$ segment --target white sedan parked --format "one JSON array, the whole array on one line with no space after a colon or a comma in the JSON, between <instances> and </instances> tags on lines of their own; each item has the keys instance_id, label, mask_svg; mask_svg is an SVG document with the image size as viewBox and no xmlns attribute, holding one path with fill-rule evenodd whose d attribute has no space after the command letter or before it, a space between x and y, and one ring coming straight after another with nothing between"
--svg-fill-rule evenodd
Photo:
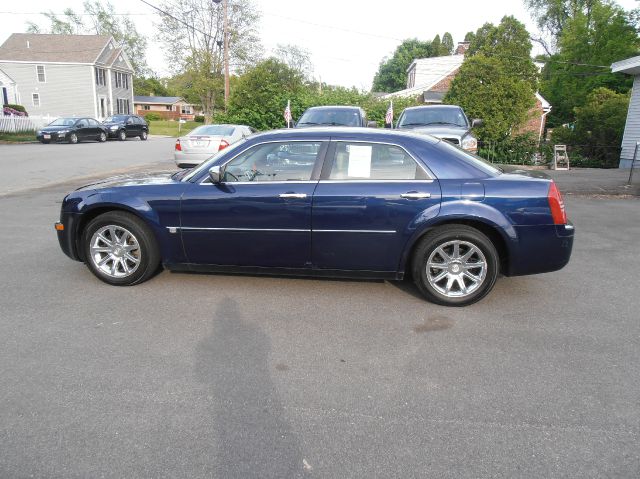
<instances>
[{"instance_id":1,"label":"white sedan parked","mask_svg":"<svg viewBox=\"0 0 640 479\"><path fill-rule=\"evenodd\" d=\"M248 136L255 132L254 128L244 125L215 124L217 125L203 125L196 128L186 135L177 139L175 144L174 155L175 161L178 167L183 168L190 168L196 166L224 148L240 139Z\"/></svg>"}]
</instances>

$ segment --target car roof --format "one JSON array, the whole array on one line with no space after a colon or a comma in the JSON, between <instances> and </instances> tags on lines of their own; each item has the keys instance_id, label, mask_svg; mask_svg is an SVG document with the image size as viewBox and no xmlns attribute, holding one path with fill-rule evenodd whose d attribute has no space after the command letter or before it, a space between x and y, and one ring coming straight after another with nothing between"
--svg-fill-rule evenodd
<instances>
[{"instance_id":1,"label":"car roof","mask_svg":"<svg viewBox=\"0 0 640 479\"><path fill-rule=\"evenodd\" d=\"M437 143L441 140L428 135L420 134L409 131L358 127L340 127L332 126L330 127L315 127L282 129L263 132L252 135L252 141L284 141L290 139L294 140L300 138L317 139L321 139L330 137L334 140L345 139L352 139L356 138L362 141L397 142L402 142L408 140L419 140L426 141L433 144Z\"/></svg>"},{"instance_id":2,"label":"car roof","mask_svg":"<svg viewBox=\"0 0 640 479\"><path fill-rule=\"evenodd\" d=\"M338 110L362 110L362 108L357 106L339 105L334 106L328 105L324 105L322 106L318 106L310 107L306 110L323 110L327 109Z\"/></svg>"},{"instance_id":3,"label":"car roof","mask_svg":"<svg viewBox=\"0 0 640 479\"><path fill-rule=\"evenodd\" d=\"M433 108L450 109L462 109L462 107L458 105L452 105L436 104L432 104L430 105L424 105L409 107L405 108L405 112L407 110L412 110L429 109Z\"/></svg>"}]
</instances>

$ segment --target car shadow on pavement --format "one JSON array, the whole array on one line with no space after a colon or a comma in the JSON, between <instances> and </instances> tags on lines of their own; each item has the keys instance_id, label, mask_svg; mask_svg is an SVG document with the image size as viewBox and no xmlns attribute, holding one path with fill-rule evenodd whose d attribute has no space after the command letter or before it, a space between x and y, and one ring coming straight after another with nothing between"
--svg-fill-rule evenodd
<instances>
[{"instance_id":1,"label":"car shadow on pavement","mask_svg":"<svg viewBox=\"0 0 640 479\"><path fill-rule=\"evenodd\" d=\"M210 334L197 345L196 376L208 389L214 430L207 433L215 442L216 448L211 459L214 466L212 477L237 478L269 478L304 477L303 458L298 441L285 417L284 409L279 399L277 388L271 378L269 356L271 347L269 338L257 324L243 318L237 303L227 297L218 306L212 316Z\"/></svg>"}]
</instances>

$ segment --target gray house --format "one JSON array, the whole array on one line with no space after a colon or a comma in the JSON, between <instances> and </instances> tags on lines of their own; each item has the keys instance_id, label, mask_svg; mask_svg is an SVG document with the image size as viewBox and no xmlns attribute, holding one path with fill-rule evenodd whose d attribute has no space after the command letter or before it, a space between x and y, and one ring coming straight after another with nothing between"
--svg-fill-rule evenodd
<instances>
[{"instance_id":1,"label":"gray house","mask_svg":"<svg viewBox=\"0 0 640 479\"><path fill-rule=\"evenodd\" d=\"M102 119L112 114L133 112L133 69L123 50L117 46L112 37L96 35L59 35L14 33L0 47L0 78L3 100L12 103L22 104L31 115L66 116L86 116Z\"/></svg>"},{"instance_id":2,"label":"gray house","mask_svg":"<svg viewBox=\"0 0 640 479\"><path fill-rule=\"evenodd\" d=\"M630 168L633 160L634 152L636 143L640 141L640 55L611 64L612 73L618 72L633 75L634 79L632 92L630 101L622 144L622 148L619 166L621 168ZM636 161L636 166L640 166L640 157ZM640 150L637 154L640 155Z\"/></svg>"}]
</instances>

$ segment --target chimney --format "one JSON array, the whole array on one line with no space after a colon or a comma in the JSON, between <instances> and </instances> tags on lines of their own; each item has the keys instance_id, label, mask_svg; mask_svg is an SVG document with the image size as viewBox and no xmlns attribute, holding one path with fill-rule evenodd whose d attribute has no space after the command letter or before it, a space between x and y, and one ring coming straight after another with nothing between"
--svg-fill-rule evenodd
<instances>
[{"instance_id":1,"label":"chimney","mask_svg":"<svg viewBox=\"0 0 640 479\"><path fill-rule=\"evenodd\" d=\"M471 42L465 41L462 42L458 42L457 49L456 47L455 54L458 55L464 55L469 48Z\"/></svg>"},{"instance_id":2,"label":"chimney","mask_svg":"<svg viewBox=\"0 0 640 479\"><path fill-rule=\"evenodd\" d=\"M30 41L28 40L27 39L26 44L26 45L29 50L30 46Z\"/></svg>"}]
</instances>

